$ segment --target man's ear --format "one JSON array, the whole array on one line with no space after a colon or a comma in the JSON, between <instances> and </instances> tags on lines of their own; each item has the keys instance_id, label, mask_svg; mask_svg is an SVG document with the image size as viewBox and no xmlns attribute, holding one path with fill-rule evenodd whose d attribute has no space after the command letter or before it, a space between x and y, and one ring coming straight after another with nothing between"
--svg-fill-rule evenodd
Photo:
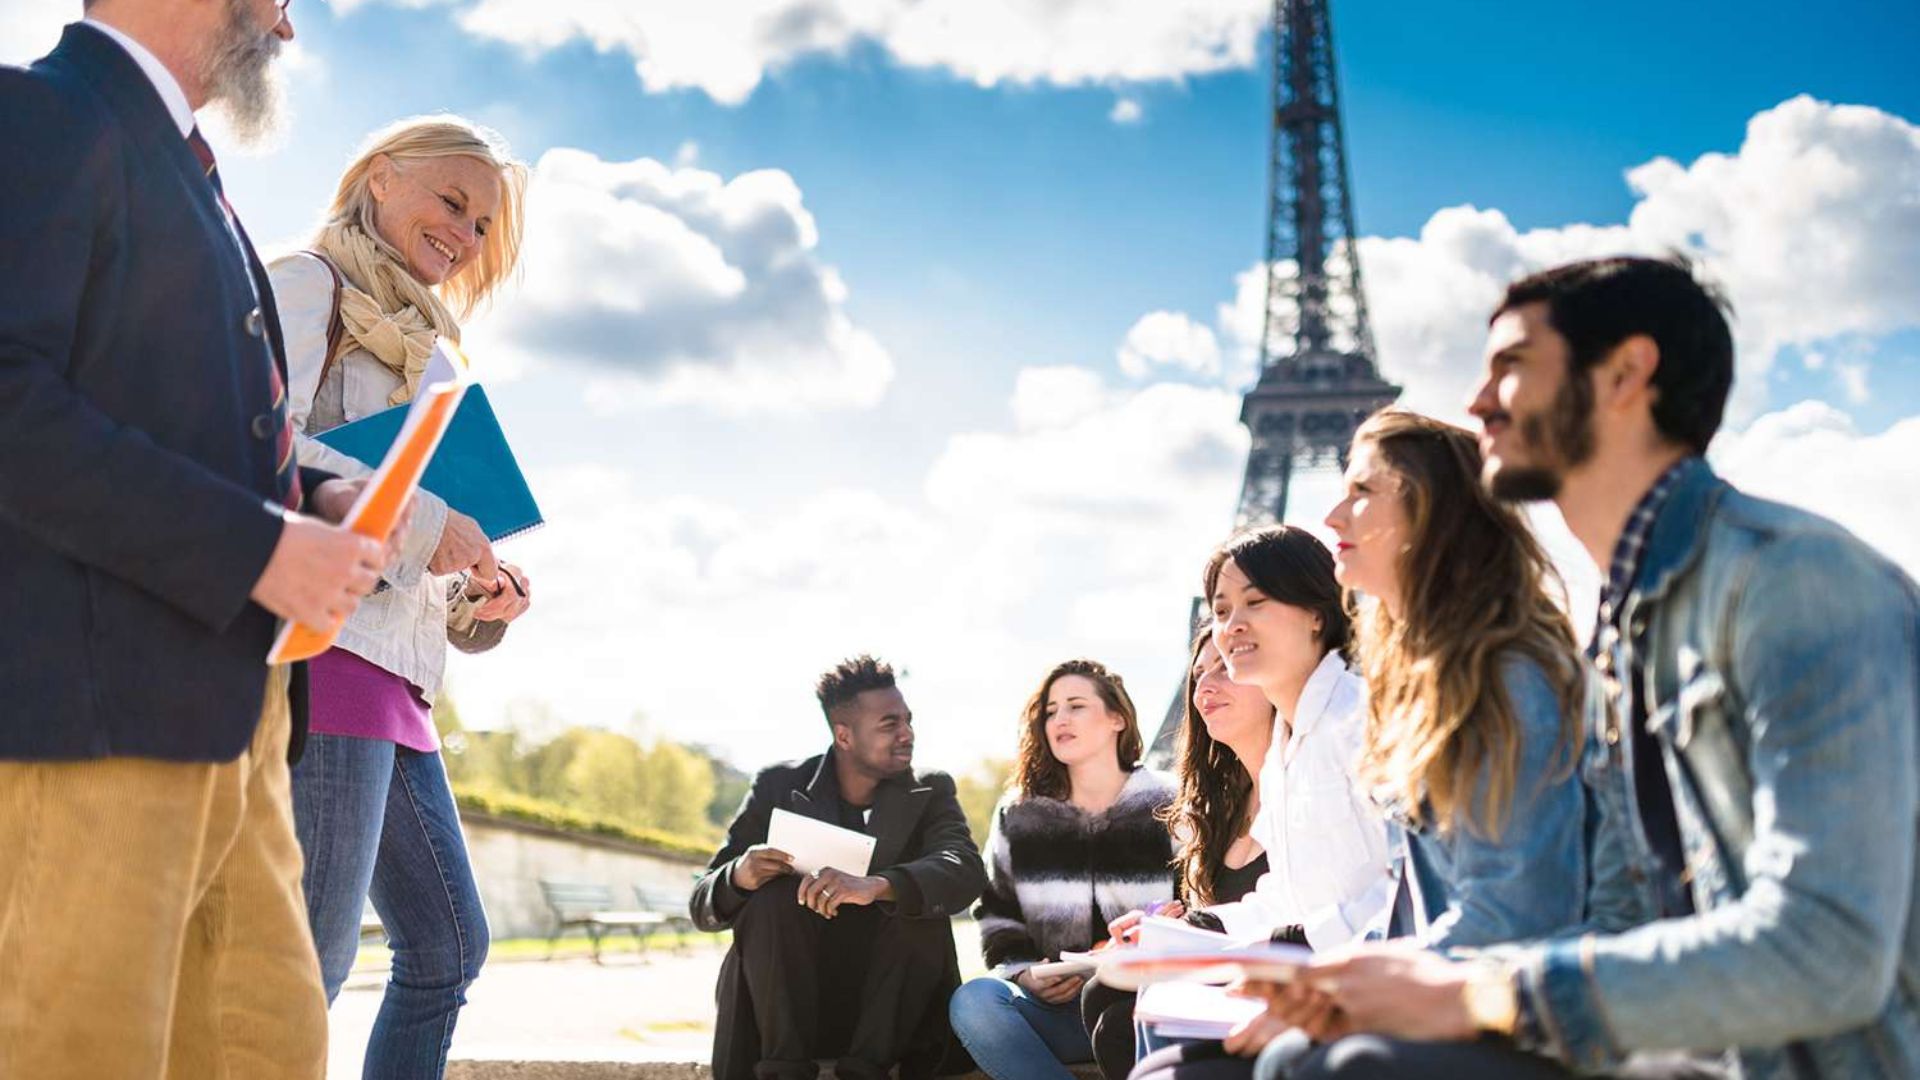
<instances>
[{"instance_id":1,"label":"man's ear","mask_svg":"<svg viewBox=\"0 0 1920 1080\"><path fill-rule=\"evenodd\" d=\"M1659 346L1648 334L1635 334L1620 342L1596 369L1595 404L1602 407L1638 404L1658 392L1652 381L1660 363Z\"/></svg>"},{"instance_id":2,"label":"man's ear","mask_svg":"<svg viewBox=\"0 0 1920 1080\"><path fill-rule=\"evenodd\" d=\"M837 721L830 721L833 745L837 750L850 751L853 743L851 726Z\"/></svg>"}]
</instances>

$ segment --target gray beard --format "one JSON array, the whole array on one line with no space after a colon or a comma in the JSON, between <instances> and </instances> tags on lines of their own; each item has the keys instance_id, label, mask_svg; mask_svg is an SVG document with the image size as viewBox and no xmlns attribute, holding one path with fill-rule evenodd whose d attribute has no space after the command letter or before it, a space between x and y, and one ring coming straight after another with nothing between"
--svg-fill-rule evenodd
<instances>
[{"instance_id":1,"label":"gray beard","mask_svg":"<svg viewBox=\"0 0 1920 1080\"><path fill-rule=\"evenodd\" d=\"M271 66L281 49L282 41L270 31L262 33L256 29L246 0L228 0L228 18L219 37L212 45L203 64L207 103L221 110L235 139L244 146L256 146L276 134L281 114L282 93Z\"/></svg>"}]
</instances>

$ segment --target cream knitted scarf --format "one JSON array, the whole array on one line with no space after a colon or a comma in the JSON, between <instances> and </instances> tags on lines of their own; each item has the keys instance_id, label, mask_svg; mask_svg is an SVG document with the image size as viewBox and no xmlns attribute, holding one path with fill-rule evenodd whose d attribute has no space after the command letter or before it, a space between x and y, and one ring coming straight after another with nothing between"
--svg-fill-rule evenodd
<instances>
[{"instance_id":1,"label":"cream knitted scarf","mask_svg":"<svg viewBox=\"0 0 1920 1080\"><path fill-rule=\"evenodd\" d=\"M324 228L314 246L334 263L345 278L340 295L340 314L345 334L405 380L389 397L390 405L410 402L417 390L438 335L459 342L459 327L452 313L433 291L412 276L387 244L375 240L355 223L335 223Z\"/></svg>"}]
</instances>

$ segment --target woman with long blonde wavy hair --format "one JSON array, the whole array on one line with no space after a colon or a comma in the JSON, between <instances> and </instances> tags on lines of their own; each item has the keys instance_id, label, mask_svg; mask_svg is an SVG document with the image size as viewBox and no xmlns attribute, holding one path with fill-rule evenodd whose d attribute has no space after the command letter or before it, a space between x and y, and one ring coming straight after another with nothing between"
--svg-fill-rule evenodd
<instances>
[{"instance_id":1,"label":"woman with long blonde wavy hair","mask_svg":"<svg viewBox=\"0 0 1920 1080\"><path fill-rule=\"evenodd\" d=\"M530 584L520 569L497 561L478 523L422 490L383 584L342 627L336 646L311 663L311 736L293 774L294 820L303 851L305 899L329 1001L338 993L356 954L363 907L370 897L393 947L392 971L367 1049L363 1075L401 1080L441 1077L458 1010L487 953L488 932L432 722L449 643L468 653L491 648L529 604ZM510 156L497 136L458 117L408 118L374 134L350 161L310 249L275 260L270 269L287 348L289 411L301 463L346 477L368 476L372 464L349 457L312 436L413 399L438 339L459 340L461 320L489 300L515 269L520 248L526 168Z\"/></svg>"},{"instance_id":2,"label":"woman with long blonde wavy hair","mask_svg":"<svg viewBox=\"0 0 1920 1080\"><path fill-rule=\"evenodd\" d=\"M1558 582L1541 546L1514 509L1488 495L1480 482L1481 458L1475 438L1465 430L1410 412L1389 409L1364 422L1353 439L1344 497L1325 520L1337 536L1336 574L1357 600L1357 649L1369 690L1368 718L1359 774L1405 828L1407 864L1414 888L1414 925L1395 928L1437 948L1530 939L1583 921L1587 894L1589 799L1574 770L1587 694L1585 670L1568 617L1548 591Z\"/></svg>"}]
</instances>

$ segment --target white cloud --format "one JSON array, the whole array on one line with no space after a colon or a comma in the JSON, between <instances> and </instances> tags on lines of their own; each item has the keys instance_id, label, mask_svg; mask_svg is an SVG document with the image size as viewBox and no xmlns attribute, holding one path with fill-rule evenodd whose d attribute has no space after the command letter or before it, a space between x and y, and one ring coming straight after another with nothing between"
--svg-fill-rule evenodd
<instances>
[{"instance_id":1,"label":"white cloud","mask_svg":"<svg viewBox=\"0 0 1920 1080\"><path fill-rule=\"evenodd\" d=\"M1136 98L1122 97L1116 100L1109 113L1109 120L1116 125L1137 125L1144 117L1143 107Z\"/></svg>"},{"instance_id":2,"label":"white cloud","mask_svg":"<svg viewBox=\"0 0 1920 1080\"><path fill-rule=\"evenodd\" d=\"M703 5L677 0L446 0L460 26L475 35L543 52L579 40L601 51L631 55L642 85L650 92L697 88L725 105L743 102L768 74L807 56L841 56L858 45L872 44L903 66L941 70L980 86L1046 84L1062 86L1169 81L1216 71L1250 68L1258 58L1255 45L1269 8L1264 0L834 0L739 0ZM385 0L420 8L441 0ZM367 0L340 4L348 11Z\"/></svg>"},{"instance_id":3,"label":"white cloud","mask_svg":"<svg viewBox=\"0 0 1920 1080\"><path fill-rule=\"evenodd\" d=\"M727 179L694 167L674 167L649 159L610 163L580 150L560 149L542 155L529 190L523 285L472 331L511 370L551 357L585 363L598 372L591 403L603 409L689 404L732 413L871 406L881 398L894 373L888 352L846 314L846 285L817 255L818 229L790 175L778 170L758 170Z\"/></svg>"},{"instance_id":4,"label":"white cloud","mask_svg":"<svg viewBox=\"0 0 1920 1080\"><path fill-rule=\"evenodd\" d=\"M1108 389L1098 373L1079 366L1028 367L1017 374L1011 409L1017 431L1029 431L1070 426L1105 406L1109 396Z\"/></svg>"},{"instance_id":5,"label":"white cloud","mask_svg":"<svg viewBox=\"0 0 1920 1080\"><path fill-rule=\"evenodd\" d=\"M1129 330L1118 352L1117 358L1120 369L1133 378L1146 378L1157 368L1171 368L1202 376L1219 376L1222 356L1213 330L1181 313L1165 311L1155 311L1141 317Z\"/></svg>"},{"instance_id":6,"label":"white cloud","mask_svg":"<svg viewBox=\"0 0 1920 1080\"><path fill-rule=\"evenodd\" d=\"M607 467L574 468L533 476L552 526L501 548L534 577L535 608L494 653L454 659L454 693L469 724L495 725L522 699L545 699L566 723L615 723L644 710L654 730L679 738L718 741L749 765L815 751L823 737L810 696L811 678L840 656L870 648L909 668L908 695L921 715L922 762L964 767L983 755L1009 753L1017 708L1047 665L1074 654L1098 655L1132 678L1151 726L1178 680L1182 623L1204 554L1224 533L1246 448L1228 391L1164 384L1133 391L1111 388L1088 368L1029 369L1017 379L1008 429L955 434L928 475L923 498L889 500L867 491L829 488L777 513L748 512L705 498L643 499L632 473ZM1022 416L1063 402L1067 410Z\"/></svg>"},{"instance_id":7,"label":"white cloud","mask_svg":"<svg viewBox=\"0 0 1920 1080\"><path fill-rule=\"evenodd\" d=\"M1406 405L1456 417L1478 373L1486 318L1508 281L1525 272L1578 258L1623 253L1686 252L1733 302L1739 364L1734 419L1751 419L1766 407L1766 376L1782 348L1817 344L1841 335L1879 335L1920 321L1920 199L1920 127L1874 108L1826 104L1802 95L1755 116L1737 153L1704 155L1687 167L1662 157L1626 173L1639 199L1625 225L1578 224L1520 231L1498 210L1456 206L1435 212L1416 237L1364 237L1360 251L1382 373L1406 386ZM1246 363L1257 353L1265 296L1264 269L1255 265L1236 280L1235 296L1218 311L1223 333ZM1841 388L1851 394L1862 389L1865 370L1857 359ZM1806 359L1809 368L1821 365L1817 352Z\"/></svg>"},{"instance_id":8,"label":"white cloud","mask_svg":"<svg viewBox=\"0 0 1920 1080\"><path fill-rule=\"evenodd\" d=\"M59 41L62 27L81 18L81 0L0 0L0 64L26 64L48 53Z\"/></svg>"}]
</instances>

